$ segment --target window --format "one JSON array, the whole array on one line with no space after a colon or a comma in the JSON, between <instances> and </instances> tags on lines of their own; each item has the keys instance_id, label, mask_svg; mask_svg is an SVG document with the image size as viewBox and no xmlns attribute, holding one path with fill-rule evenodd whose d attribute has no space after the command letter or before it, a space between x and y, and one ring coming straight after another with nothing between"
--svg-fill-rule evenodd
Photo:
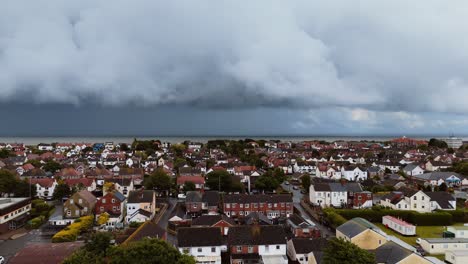
<instances>
[{"instance_id":1,"label":"window","mask_svg":"<svg viewBox=\"0 0 468 264\"><path fill-rule=\"evenodd\" d=\"M68 215L66 216L71 216L71 210L67 210L66 214Z\"/></svg>"},{"instance_id":2,"label":"window","mask_svg":"<svg viewBox=\"0 0 468 264\"><path fill-rule=\"evenodd\" d=\"M230 208L230 204L228 202L226 205L226 208Z\"/></svg>"},{"instance_id":3,"label":"window","mask_svg":"<svg viewBox=\"0 0 468 264\"><path fill-rule=\"evenodd\" d=\"M280 249L280 245L276 245L276 249L279 250Z\"/></svg>"},{"instance_id":4,"label":"window","mask_svg":"<svg viewBox=\"0 0 468 264\"><path fill-rule=\"evenodd\" d=\"M245 208L249 208L249 204L245 204L244 208L245 206Z\"/></svg>"},{"instance_id":5,"label":"window","mask_svg":"<svg viewBox=\"0 0 468 264\"><path fill-rule=\"evenodd\" d=\"M274 204L275 209L278 205L277 203L274 203Z\"/></svg>"},{"instance_id":6,"label":"window","mask_svg":"<svg viewBox=\"0 0 468 264\"><path fill-rule=\"evenodd\" d=\"M82 199L80 199L78 200L79 204L82 204Z\"/></svg>"},{"instance_id":7,"label":"window","mask_svg":"<svg viewBox=\"0 0 468 264\"><path fill-rule=\"evenodd\" d=\"M417 196L415 196L414 195L413 200L417 200Z\"/></svg>"},{"instance_id":8,"label":"window","mask_svg":"<svg viewBox=\"0 0 468 264\"><path fill-rule=\"evenodd\" d=\"M212 253L216 252L216 248L214 247L212 247L211 250Z\"/></svg>"},{"instance_id":9,"label":"window","mask_svg":"<svg viewBox=\"0 0 468 264\"><path fill-rule=\"evenodd\" d=\"M254 208L258 208L258 204L256 203L253 204Z\"/></svg>"},{"instance_id":10,"label":"window","mask_svg":"<svg viewBox=\"0 0 468 264\"><path fill-rule=\"evenodd\" d=\"M240 204L240 208L243 208L243 204Z\"/></svg>"},{"instance_id":11,"label":"window","mask_svg":"<svg viewBox=\"0 0 468 264\"><path fill-rule=\"evenodd\" d=\"M281 207L284 207L285 205L285 203L281 203Z\"/></svg>"},{"instance_id":12,"label":"window","mask_svg":"<svg viewBox=\"0 0 468 264\"><path fill-rule=\"evenodd\" d=\"M236 248L237 252L242 252L242 247L241 246L237 246Z\"/></svg>"},{"instance_id":13,"label":"window","mask_svg":"<svg viewBox=\"0 0 468 264\"><path fill-rule=\"evenodd\" d=\"M422 196L422 200L424 200L424 196Z\"/></svg>"},{"instance_id":14,"label":"window","mask_svg":"<svg viewBox=\"0 0 468 264\"><path fill-rule=\"evenodd\" d=\"M447 249L445 248L448 248L448 244L444 244L443 247L443 248Z\"/></svg>"},{"instance_id":15,"label":"window","mask_svg":"<svg viewBox=\"0 0 468 264\"><path fill-rule=\"evenodd\" d=\"M105 204L106 203L106 199L104 199L106 198L102 199L102 203Z\"/></svg>"},{"instance_id":16,"label":"window","mask_svg":"<svg viewBox=\"0 0 468 264\"><path fill-rule=\"evenodd\" d=\"M104 211L104 207L100 207L100 211L103 212Z\"/></svg>"},{"instance_id":17,"label":"window","mask_svg":"<svg viewBox=\"0 0 468 264\"><path fill-rule=\"evenodd\" d=\"M358 196L358 200L362 200L362 197L360 196Z\"/></svg>"},{"instance_id":18,"label":"window","mask_svg":"<svg viewBox=\"0 0 468 264\"><path fill-rule=\"evenodd\" d=\"M268 203L268 208L272 208L272 204L270 203Z\"/></svg>"},{"instance_id":19,"label":"window","mask_svg":"<svg viewBox=\"0 0 468 264\"><path fill-rule=\"evenodd\" d=\"M115 203L115 199L112 199L112 203Z\"/></svg>"},{"instance_id":20,"label":"window","mask_svg":"<svg viewBox=\"0 0 468 264\"><path fill-rule=\"evenodd\" d=\"M253 246L248 246L248 253L253 253Z\"/></svg>"},{"instance_id":21,"label":"window","mask_svg":"<svg viewBox=\"0 0 468 264\"><path fill-rule=\"evenodd\" d=\"M72 199L70 199L70 204L74 204L74 200Z\"/></svg>"},{"instance_id":22,"label":"window","mask_svg":"<svg viewBox=\"0 0 468 264\"><path fill-rule=\"evenodd\" d=\"M198 248L197 251L197 252L201 253L202 252L202 248Z\"/></svg>"}]
</instances>

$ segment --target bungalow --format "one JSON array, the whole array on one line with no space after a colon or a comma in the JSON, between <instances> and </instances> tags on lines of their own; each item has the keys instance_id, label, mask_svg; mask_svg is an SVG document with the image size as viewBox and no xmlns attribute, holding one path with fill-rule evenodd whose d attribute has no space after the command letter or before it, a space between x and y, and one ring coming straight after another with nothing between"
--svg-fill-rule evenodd
<instances>
[{"instance_id":1,"label":"bungalow","mask_svg":"<svg viewBox=\"0 0 468 264\"><path fill-rule=\"evenodd\" d=\"M425 258L411 250L408 249L400 245L393 241L389 241L381 246L376 249L377 250L372 251L375 255L376 259L376 263L381 264L416 264L414 263L421 264L433 264L433 262Z\"/></svg>"},{"instance_id":2,"label":"bungalow","mask_svg":"<svg viewBox=\"0 0 468 264\"><path fill-rule=\"evenodd\" d=\"M341 238L354 244L363 249L369 250L373 250L379 247L387 242L387 238L385 233L376 226L368 221L362 218L354 218L336 228L336 237Z\"/></svg>"},{"instance_id":3,"label":"bungalow","mask_svg":"<svg viewBox=\"0 0 468 264\"><path fill-rule=\"evenodd\" d=\"M448 251L450 251L462 249L467 249L468 247L468 238L421 238L420 245L424 250L430 254L444 254Z\"/></svg>"},{"instance_id":4,"label":"bungalow","mask_svg":"<svg viewBox=\"0 0 468 264\"><path fill-rule=\"evenodd\" d=\"M187 254L194 257L197 263L204 263L221 264L221 251L226 251L226 246L224 245L221 233L217 227L192 227L188 228L179 228L177 234L177 247L182 254Z\"/></svg>"},{"instance_id":5,"label":"bungalow","mask_svg":"<svg viewBox=\"0 0 468 264\"><path fill-rule=\"evenodd\" d=\"M451 165L449 164L437 161L427 161L425 165L425 169L428 171L440 171L440 170L449 168Z\"/></svg>"},{"instance_id":6,"label":"bungalow","mask_svg":"<svg viewBox=\"0 0 468 264\"><path fill-rule=\"evenodd\" d=\"M465 179L465 177L457 173L453 172L432 172L428 173L425 173L417 175L412 175L413 179L420 181L426 184L429 184L433 186L439 186L443 183L444 183L448 186L457 186L462 185L462 184Z\"/></svg>"}]
</instances>

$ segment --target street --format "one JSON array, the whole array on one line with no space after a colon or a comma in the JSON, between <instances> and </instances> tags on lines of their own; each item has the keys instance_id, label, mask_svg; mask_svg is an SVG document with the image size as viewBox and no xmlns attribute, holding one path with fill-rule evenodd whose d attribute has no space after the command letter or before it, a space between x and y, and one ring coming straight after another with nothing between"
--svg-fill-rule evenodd
<instances>
[{"instance_id":1,"label":"street","mask_svg":"<svg viewBox=\"0 0 468 264\"><path fill-rule=\"evenodd\" d=\"M304 194L301 193L300 189L296 190L293 189L293 185L287 185L283 182L281 185L283 189L292 193L293 195L293 202L294 206L298 209L301 215L304 219L312 221L320 231L322 234L322 236L328 237L335 236L335 234L329 230L329 228L321 224L310 218L310 217L306 212L300 203L301 200Z\"/></svg>"},{"instance_id":2,"label":"street","mask_svg":"<svg viewBox=\"0 0 468 264\"><path fill-rule=\"evenodd\" d=\"M177 203L177 199L175 198L168 198L164 199L158 199L158 202L166 203L168 206L166 210L161 218L158 223L159 226L164 229L167 230L168 221L174 208ZM176 243L176 237L168 232L166 232L167 240L167 242L173 245L177 244Z\"/></svg>"},{"instance_id":3,"label":"street","mask_svg":"<svg viewBox=\"0 0 468 264\"><path fill-rule=\"evenodd\" d=\"M12 257L29 243L46 242L50 242L50 239L42 237L39 229L35 229L37 230L32 230L30 231L25 235L14 240L4 240L0 241L0 256L1 256L5 257L6 261L8 264L8 260Z\"/></svg>"}]
</instances>

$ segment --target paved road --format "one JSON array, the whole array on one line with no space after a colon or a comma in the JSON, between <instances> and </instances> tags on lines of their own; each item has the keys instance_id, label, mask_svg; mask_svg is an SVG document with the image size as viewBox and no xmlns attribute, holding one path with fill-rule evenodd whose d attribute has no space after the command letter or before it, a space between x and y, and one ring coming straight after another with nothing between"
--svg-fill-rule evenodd
<instances>
[{"instance_id":1,"label":"paved road","mask_svg":"<svg viewBox=\"0 0 468 264\"><path fill-rule=\"evenodd\" d=\"M163 202L168 204L168 206L165 212L161 218L158 223L159 226L166 230L167 230L168 221L174 208L177 203L177 199L175 198L168 198L160 201L158 200L159 202ZM173 235L166 232L167 238L167 242L173 245L176 245L176 237Z\"/></svg>"},{"instance_id":2,"label":"paved road","mask_svg":"<svg viewBox=\"0 0 468 264\"><path fill-rule=\"evenodd\" d=\"M302 199L304 194L301 193L300 190L295 190L293 189L293 185L285 185L284 183L280 185L282 186L284 190L290 191L293 195L293 202L294 206L298 209L302 217L305 219L312 221L321 232L323 237L324 236L329 237L334 237L335 235L334 233L329 230L330 229L322 225L313 219L311 219L304 209L300 203L301 199Z\"/></svg>"},{"instance_id":3,"label":"paved road","mask_svg":"<svg viewBox=\"0 0 468 264\"><path fill-rule=\"evenodd\" d=\"M46 242L50 242L50 239L42 237L41 236L41 232L38 230L32 230L25 235L21 237L14 240L10 240L0 241L0 256L4 256L7 261L6 261L8 264L8 260L12 257L29 243Z\"/></svg>"}]
</instances>

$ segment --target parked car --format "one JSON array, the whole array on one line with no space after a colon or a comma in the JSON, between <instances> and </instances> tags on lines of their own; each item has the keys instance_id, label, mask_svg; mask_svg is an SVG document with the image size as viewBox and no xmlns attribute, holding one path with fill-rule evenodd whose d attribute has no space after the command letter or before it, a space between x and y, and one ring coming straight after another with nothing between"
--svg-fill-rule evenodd
<instances>
[{"instance_id":1,"label":"parked car","mask_svg":"<svg viewBox=\"0 0 468 264\"><path fill-rule=\"evenodd\" d=\"M298 190L299 189L298 186L293 186L294 191L295 190Z\"/></svg>"},{"instance_id":2,"label":"parked car","mask_svg":"<svg viewBox=\"0 0 468 264\"><path fill-rule=\"evenodd\" d=\"M178 194L177 198L178 196L178 199L184 200L182 199L186 199L186 195L182 193L180 194Z\"/></svg>"},{"instance_id":3,"label":"parked car","mask_svg":"<svg viewBox=\"0 0 468 264\"><path fill-rule=\"evenodd\" d=\"M291 184L287 181L285 181L284 183L285 185L289 185Z\"/></svg>"},{"instance_id":4,"label":"parked car","mask_svg":"<svg viewBox=\"0 0 468 264\"><path fill-rule=\"evenodd\" d=\"M417 246L416 249L416 253L420 254L421 256L425 256L427 255L426 251L420 246Z\"/></svg>"}]
</instances>

